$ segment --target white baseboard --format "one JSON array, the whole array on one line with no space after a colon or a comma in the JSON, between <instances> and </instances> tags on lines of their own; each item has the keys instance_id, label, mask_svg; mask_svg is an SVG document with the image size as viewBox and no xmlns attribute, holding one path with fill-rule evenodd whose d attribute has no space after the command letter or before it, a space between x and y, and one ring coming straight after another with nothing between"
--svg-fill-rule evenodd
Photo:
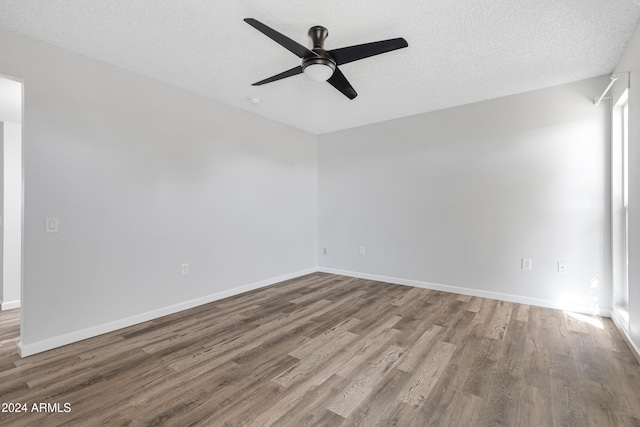
<instances>
[{"instance_id":1,"label":"white baseboard","mask_svg":"<svg viewBox=\"0 0 640 427\"><path fill-rule=\"evenodd\" d=\"M239 294L312 273L318 271L317 268L311 268L231 289L148 312L143 313L126 318L88 328L47 339L31 343L26 344L21 341L18 344L20 351L21 357L25 357L110 332L137 324L155 319L181 311L205 304Z\"/></svg>"},{"instance_id":2,"label":"white baseboard","mask_svg":"<svg viewBox=\"0 0 640 427\"><path fill-rule=\"evenodd\" d=\"M613 308L611 315L611 318L616 327L622 331L628 334L630 327L628 321L624 319L625 318L619 314L621 313L618 313L617 309Z\"/></svg>"},{"instance_id":3,"label":"white baseboard","mask_svg":"<svg viewBox=\"0 0 640 427\"><path fill-rule=\"evenodd\" d=\"M5 301L0 302L0 311L8 310L13 309L20 308L20 300L13 300L15 301L11 301L3 302Z\"/></svg>"},{"instance_id":4,"label":"white baseboard","mask_svg":"<svg viewBox=\"0 0 640 427\"><path fill-rule=\"evenodd\" d=\"M350 271L323 267L316 267L303 270L235 288L148 312L73 332L44 340L26 344L21 341L18 344L22 357L25 357L120 329L205 304L228 297L264 287L287 280L317 272L321 272L396 284L493 299L581 313L608 317L612 317L612 309L596 308L582 305L568 304L556 301L468 288L454 286ZM635 346L629 338L627 332L622 329L631 346L640 354ZM1 307L5 309L4 302Z\"/></svg>"},{"instance_id":5,"label":"white baseboard","mask_svg":"<svg viewBox=\"0 0 640 427\"><path fill-rule=\"evenodd\" d=\"M453 293L480 297L536 306L564 310L579 313L609 317L611 316L611 309L574 304L570 304L557 301L496 292L476 289L460 287L414 280L356 272L323 267L319 267L317 271L328 273L352 277L410 286Z\"/></svg>"},{"instance_id":6,"label":"white baseboard","mask_svg":"<svg viewBox=\"0 0 640 427\"><path fill-rule=\"evenodd\" d=\"M640 365L640 349L634 342L631 338L630 333L630 327L629 323L619 316L615 309L612 312L611 318L616 327L620 330L627 345Z\"/></svg>"}]
</instances>

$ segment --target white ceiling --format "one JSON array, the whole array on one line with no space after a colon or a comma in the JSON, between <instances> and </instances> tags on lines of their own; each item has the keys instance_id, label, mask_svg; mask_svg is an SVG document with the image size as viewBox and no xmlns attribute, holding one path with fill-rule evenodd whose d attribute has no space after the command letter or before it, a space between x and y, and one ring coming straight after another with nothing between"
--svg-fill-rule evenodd
<instances>
[{"instance_id":1,"label":"white ceiling","mask_svg":"<svg viewBox=\"0 0 640 427\"><path fill-rule=\"evenodd\" d=\"M0 0L0 28L12 30L251 112L318 134L542 88L606 74L614 68L640 17L639 0L472 0L330 0L310 2L277 0L266 1L248 0ZM250 84L300 64L297 57L242 21L248 17L255 18L307 47L307 30L314 25L324 25L330 32L324 48L329 49L404 36L410 47L341 66L342 70L360 96L350 101L327 83L315 83L300 75L255 88ZM249 96L263 99L259 106L248 102Z\"/></svg>"}]
</instances>

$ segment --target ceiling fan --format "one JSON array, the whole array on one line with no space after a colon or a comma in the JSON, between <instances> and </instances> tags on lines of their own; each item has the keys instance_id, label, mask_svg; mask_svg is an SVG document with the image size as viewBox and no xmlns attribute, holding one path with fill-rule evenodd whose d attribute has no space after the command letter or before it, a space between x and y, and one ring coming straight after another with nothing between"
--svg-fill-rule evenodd
<instances>
[{"instance_id":1,"label":"ceiling fan","mask_svg":"<svg viewBox=\"0 0 640 427\"><path fill-rule=\"evenodd\" d=\"M398 49L404 48L409 45L404 38L398 38L350 46L326 51L324 47L324 41L328 36L328 30L321 26L315 26L309 29L308 34L312 43L312 50L307 48L253 18L247 18L243 20L302 59L301 65L268 78L252 84L254 87L303 73L312 80L320 82L326 81L350 99L354 99L358 95L338 66L351 62Z\"/></svg>"}]
</instances>

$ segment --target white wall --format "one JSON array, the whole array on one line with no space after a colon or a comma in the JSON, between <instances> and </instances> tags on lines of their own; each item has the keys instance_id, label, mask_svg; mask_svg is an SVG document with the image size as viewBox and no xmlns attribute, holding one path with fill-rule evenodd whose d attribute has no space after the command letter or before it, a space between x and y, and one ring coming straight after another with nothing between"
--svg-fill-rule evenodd
<instances>
[{"instance_id":1,"label":"white wall","mask_svg":"<svg viewBox=\"0 0 640 427\"><path fill-rule=\"evenodd\" d=\"M639 24L626 47L619 63L613 73L622 73L620 81L615 83L612 89L613 103L617 100L626 87L630 85L628 102L629 110L629 257L630 261L629 270L629 310L630 338L637 351L640 353L640 221L640 86L640 28Z\"/></svg>"},{"instance_id":2,"label":"white wall","mask_svg":"<svg viewBox=\"0 0 640 427\"><path fill-rule=\"evenodd\" d=\"M20 82L4 77L0 74L0 121L16 123L22 123L22 85Z\"/></svg>"},{"instance_id":3,"label":"white wall","mask_svg":"<svg viewBox=\"0 0 640 427\"><path fill-rule=\"evenodd\" d=\"M591 100L609 81L605 77L319 136L319 265L323 270L501 298L589 312L607 313L611 306L609 255L609 111L606 106L594 107ZM533 270L521 271L521 258L532 258ZM568 261L568 274L557 273L557 261ZM366 254L359 255L359 247L364 245Z\"/></svg>"},{"instance_id":4,"label":"white wall","mask_svg":"<svg viewBox=\"0 0 640 427\"><path fill-rule=\"evenodd\" d=\"M270 121L12 33L0 32L0 73L24 79L25 107L23 143L25 168L25 210L22 354L40 351L246 289L309 271L316 266L317 198L316 136ZM44 217L59 217L60 233L44 234ZM181 276L181 263L189 263L190 274Z\"/></svg>"}]
</instances>

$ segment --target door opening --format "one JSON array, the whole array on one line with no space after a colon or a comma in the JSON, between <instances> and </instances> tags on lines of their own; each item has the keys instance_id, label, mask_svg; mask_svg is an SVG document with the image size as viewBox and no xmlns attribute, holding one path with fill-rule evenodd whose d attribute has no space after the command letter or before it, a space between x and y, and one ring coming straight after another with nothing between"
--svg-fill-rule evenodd
<instances>
[{"instance_id":1,"label":"door opening","mask_svg":"<svg viewBox=\"0 0 640 427\"><path fill-rule=\"evenodd\" d=\"M2 146L0 153L0 177L1 181L0 190L0 238L3 242L0 246L0 264L2 268L0 291L0 311L21 308L22 292L22 253L23 219L23 187L22 152L23 83L15 79L0 75L0 139Z\"/></svg>"}]
</instances>

